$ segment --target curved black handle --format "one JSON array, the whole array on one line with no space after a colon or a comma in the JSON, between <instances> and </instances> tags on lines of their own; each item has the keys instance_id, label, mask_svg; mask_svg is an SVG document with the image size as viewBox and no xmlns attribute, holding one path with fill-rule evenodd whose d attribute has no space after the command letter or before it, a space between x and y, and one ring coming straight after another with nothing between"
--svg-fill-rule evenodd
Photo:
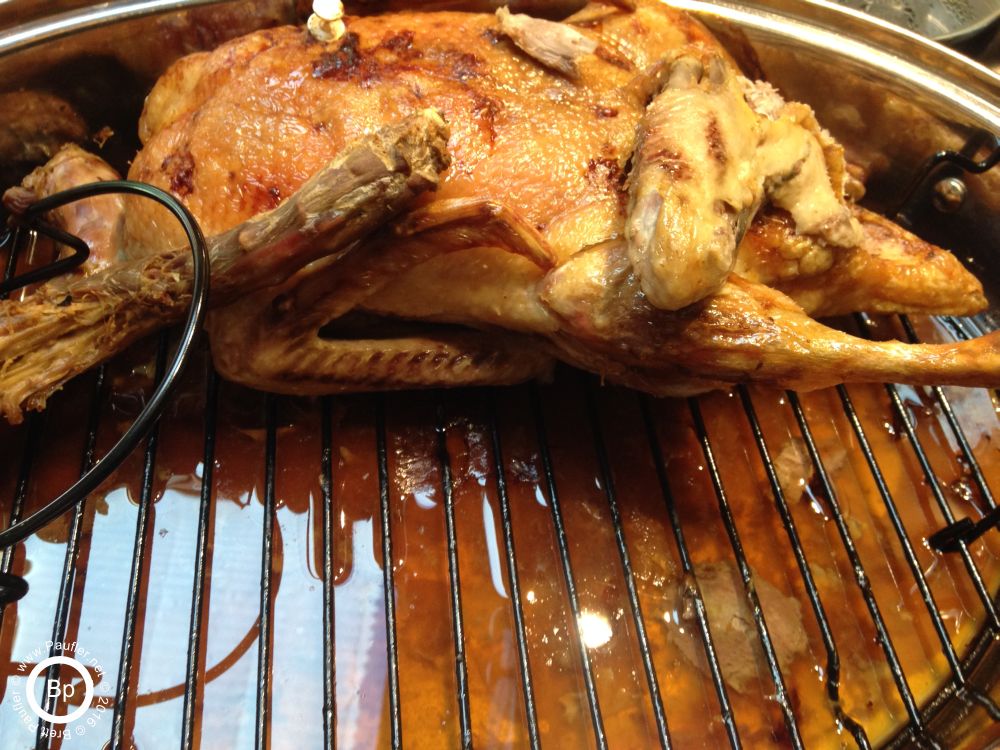
<instances>
[{"instance_id":1,"label":"curved black handle","mask_svg":"<svg viewBox=\"0 0 1000 750\"><path fill-rule=\"evenodd\" d=\"M193 284L191 304L178 347L166 370L163 378L142 410L129 428L113 447L69 488L44 507L25 519L0 532L0 549L17 544L86 498L123 462L150 430L158 418L189 357L206 312L210 278L207 246L200 228L188 209L175 198L161 189L142 183L123 180L87 184L51 195L32 205L23 215L29 227L33 217L77 200L113 193L126 193L150 198L168 209L182 225L193 253ZM75 248L82 240L55 229L54 239L70 238L76 242L66 242ZM46 226L46 234L55 228Z\"/></svg>"}]
</instances>

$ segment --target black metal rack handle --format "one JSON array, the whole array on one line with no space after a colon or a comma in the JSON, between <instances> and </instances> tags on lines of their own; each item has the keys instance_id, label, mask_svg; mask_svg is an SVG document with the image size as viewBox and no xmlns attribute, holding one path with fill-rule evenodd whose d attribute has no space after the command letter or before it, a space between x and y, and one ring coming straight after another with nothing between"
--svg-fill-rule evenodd
<instances>
[{"instance_id":1,"label":"black metal rack handle","mask_svg":"<svg viewBox=\"0 0 1000 750\"><path fill-rule=\"evenodd\" d=\"M0 299L4 298L12 292L28 285L45 281L68 272L83 264L89 258L90 249L84 240L43 221L35 220L30 223L30 227L17 225L8 227L6 234L0 242L0 247L10 243L12 248L8 261L9 278L0 281ZM38 268L13 276L13 270L16 259L16 250L20 234L26 227L72 248L74 252L70 255Z\"/></svg>"},{"instance_id":2,"label":"black metal rack handle","mask_svg":"<svg viewBox=\"0 0 1000 750\"><path fill-rule=\"evenodd\" d=\"M109 451L64 492L32 515L0 532L0 550L21 542L47 524L85 499L127 458L156 422L190 355L195 338L200 330L207 307L210 281L208 250L202 231L188 209L170 194L148 184L125 180L86 184L51 195L31 205L21 216L28 228L38 228L33 218L74 201L112 193L125 193L152 199L169 210L181 224L192 250L193 262L193 283L191 304L176 352L169 363L163 378L142 410L129 428ZM51 266L10 279L3 291L10 291L69 270L66 265L53 269L64 261L58 261ZM66 242L78 250L69 260L79 265L79 239L46 225L39 230L60 241L70 238L78 242Z\"/></svg>"},{"instance_id":3,"label":"black metal rack handle","mask_svg":"<svg viewBox=\"0 0 1000 750\"><path fill-rule=\"evenodd\" d=\"M908 210L920 191L921 186L925 184L938 167L945 164L954 166L968 174L981 174L994 168L1000 163L1000 135L979 130L969 140L961 152L942 150L927 158L904 192L894 217L899 223L909 224ZM994 508L977 521L966 517L956 520L928 537L927 542L933 550L943 553L962 552L962 543L971 544L993 528L1000 528L1000 508ZM973 158L984 149L988 149L986 155L978 161ZM903 315L903 326L909 325ZM915 339L915 335L911 333L911 339Z\"/></svg>"},{"instance_id":4,"label":"black metal rack handle","mask_svg":"<svg viewBox=\"0 0 1000 750\"><path fill-rule=\"evenodd\" d=\"M912 224L910 214L914 202L919 196L922 187L940 166L947 164L955 167L967 174L981 174L1000 164L1000 135L978 130L968 141L960 152L951 150L940 150L928 157L903 191L896 208L892 215L897 222L908 226ZM981 160L975 161L974 157L985 148L988 152Z\"/></svg>"}]
</instances>

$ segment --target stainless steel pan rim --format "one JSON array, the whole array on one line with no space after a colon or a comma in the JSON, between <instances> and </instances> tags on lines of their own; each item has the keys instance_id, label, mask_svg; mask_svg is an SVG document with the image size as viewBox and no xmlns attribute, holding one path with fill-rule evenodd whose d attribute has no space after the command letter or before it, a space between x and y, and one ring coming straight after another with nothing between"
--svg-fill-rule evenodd
<instances>
[{"instance_id":1,"label":"stainless steel pan rim","mask_svg":"<svg viewBox=\"0 0 1000 750\"><path fill-rule=\"evenodd\" d=\"M750 0L743 2L728 0L664 0L667 4L705 17L716 18L778 37L797 39L872 69L881 71L943 96L960 111L968 113L984 126L1000 131L1000 76L957 52L924 37L858 11L841 6L827 0ZM0 58L5 56L60 39L129 20L198 7L231 3L236 0L114 0L92 7L63 13L0 33Z\"/></svg>"},{"instance_id":2,"label":"stainless steel pan rim","mask_svg":"<svg viewBox=\"0 0 1000 750\"><path fill-rule=\"evenodd\" d=\"M800 45L833 55L857 66L888 75L919 89L933 92L985 129L1000 133L1000 75L959 53L920 35L855 10L843 7L827 0L750 0L743 2L728 0L664 0L668 5L691 12L708 19L718 19L771 37L793 39Z\"/></svg>"},{"instance_id":3,"label":"stainless steel pan rim","mask_svg":"<svg viewBox=\"0 0 1000 750\"><path fill-rule=\"evenodd\" d=\"M61 13L16 27L0 34L0 57L15 53L47 43L96 29L130 20L203 6L223 4L234 0L113 0L86 8Z\"/></svg>"}]
</instances>

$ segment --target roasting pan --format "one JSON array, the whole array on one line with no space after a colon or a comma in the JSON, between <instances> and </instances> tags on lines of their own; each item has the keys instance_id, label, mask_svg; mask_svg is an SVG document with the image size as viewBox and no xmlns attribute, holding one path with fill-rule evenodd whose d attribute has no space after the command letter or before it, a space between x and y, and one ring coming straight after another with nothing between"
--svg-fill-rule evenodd
<instances>
[{"instance_id":1,"label":"roasting pan","mask_svg":"<svg viewBox=\"0 0 1000 750\"><path fill-rule=\"evenodd\" d=\"M654 400L563 370L553 383L502 389L295 399L266 396L217 381L203 353L196 354L158 429L99 492L1 558L2 571L24 576L29 593L0 612L0 747L118 748L521 747L988 747L1000 738L1000 534L991 532L959 553L935 553L925 539L954 518L982 516L1000 489L998 396L983 390L858 386L798 395L752 388L687 400ZM947 162L929 170L928 158L943 150L984 161L1000 135L1000 78L946 49L834 5L801 0L671 1L706 21L752 74L764 75L790 96L810 103L867 174L868 202L957 253L985 284L992 309L976 319L866 318L836 321L871 336L945 339L973 335L1000 325L1000 167L973 175ZM0 80L5 88L55 89L79 106L93 129L111 126L104 153L122 165L136 147L134 129L143 94L171 60L244 31L293 19L296 3L145 1L72 8L58 17L27 2L25 14L0 14ZM75 381L18 429L0 424L0 524L24 516L56 495L117 438L139 411L155 380L157 354L172 345L168 334ZM24 711L24 674L47 656L85 653L96 696L80 722L52 727ZM960 181L959 200L940 198L943 180ZM67 694L61 714L81 704Z\"/></svg>"}]
</instances>

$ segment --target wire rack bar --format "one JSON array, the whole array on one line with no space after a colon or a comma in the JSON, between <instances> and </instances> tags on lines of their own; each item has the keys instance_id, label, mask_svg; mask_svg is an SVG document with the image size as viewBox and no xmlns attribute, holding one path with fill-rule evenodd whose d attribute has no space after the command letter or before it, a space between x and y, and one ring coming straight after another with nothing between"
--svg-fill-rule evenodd
<instances>
[{"instance_id":1,"label":"wire rack bar","mask_svg":"<svg viewBox=\"0 0 1000 750\"><path fill-rule=\"evenodd\" d=\"M737 750L742 747L731 704L722 674L715 644L711 633L705 604L696 580L694 567L686 544L680 519L668 478L660 441L648 397L640 394L640 407L655 468L684 574L685 597L693 602L702 642L720 708L720 716L731 747Z\"/></svg>"},{"instance_id":2,"label":"wire rack bar","mask_svg":"<svg viewBox=\"0 0 1000 750\"><path fill-rule=\"evenodd\" d=\"M16 265L19 255L18 248L20 247L19 234L23 230L19 227L14 227L11 231L14 233L10 236L9 251L7 254L4 266L3 281L8 283L13 277L16 269ZM8 299L8 292L0 293L0 300Z\"/></svg>"},{"instance_id":3,"label":"wire rack bar","mask_svg":"<svg viewBox=\"0 0 1000 750\"><path fill-rule=\"evenodd\" d=\"M658 680L651 653L644 617L638 595L633 568L626 540L613 477L602 430L593 380L588 378L586 392L587 408L602 481L613 525L617 547L622 564L627 594L635 628L661 748L668 750L671 746L668 724Z\"/></svg>"},{"instance_id":4,"label":"wire rack bar","mask_svg":"<svg viewBox=\"0 0 1000 750\"><path fill-rule=\"evenodd\" d=\"M960 318L952 316L937 316L936 319L943 323L948 330L954 335L956 339L964 341L983 335L986 331L976 324L975 320L970 318Z\"/></svg>"},{"instance_id":5,"label":"wire rack bar","mask_svg":"<svg viewBox=\"0 0 1000 750\"><path fill-rule=\"evenodd\" d=\"M752 575L735 523L697 400L691 397L688 401L696 433L706 459L706 466L714 488L722 519L739 567L749 605L775 688L775 700L782 712L786 728L788 729L792 746L800 750L803 746L798 724L790 703L787 691L761 605L754 586Z\"/></svg>"},{"instance_id":6,"label":"wire rack bar","mask_svg":"<svg viewBox=\"0 0 1000 750\"><path fill-rule=\"evenodd\" d=\"M940 744L926 730L917 705L905 677L899 658L872 590L871 585L849 530L832 483L820 455L800 401L796 393L788 391L786 395L794 414L811 460L829 507L830 514L833 519L853 570L856 582L867 607L876 631L877 640L885 656L899 696L915 733L915 738L922 746L926 745L935 750L942 750Z\"/></svg>"},{"instance_id":7,"label":"wire rack bar","mask_svg":"<svg viewBox=\"0 0 1000 750\"><path fill-rule=\"evenodd\" d=\"M463 618L461 599L461 588L454 504L453 485L450 457L447 445L447 431L444 411L443 398L439 395L437 400L435 429L437 441L438 457L441 468L441 480L446 528L451 614L455 655L456 691L462 747L467 750L472 747L472 730Z\"/></svg>"},{"instance_id":8,"label":"wire rack bar","mask_svg":"<svg viewBox=\"0 0 1000 750\"><path fill-rule=\"evenodd\" d=\"M27 418L27 432L24 443L24 449L20 464L8 521L8 527L12 526L18 522L22 514L30 483L34 458L39 448L42 429L42 414L32 413ZM9 575L12 569L16 544L3 549L0 559L0 574L5 576ZM2 632L6 607L0 601L0 632Z\"/></svg>"},{"instance_id":9,"label":"wire rack bar","mask_svg":"<svg viewBox=\"0 0 1000 750\"><path fill-rule=\"evenodd\" d=\"M778 512L792 547L793 553L816 619L827 656L826 673L825 677L827 693L838 721L848 729L859 748L867 749L872 746L863 727L842 709L840 694L840 659L835 640L800 538L768 448L748 389L741 385L737 390L753 434L761 460L766 472Z\"/></svg>"},{"instance_id":10,"label":"wire rack bar","mask_svg":"<svg viewBox=\"0 0 1000 750\"><path fill-rule=\"evenodd\" d=\"M959 445L963 462L969 471L984 503L988 509L996 508L996 503L994 497L986 481L980 465L951 405L943 389L939 386L934 386L930 388L947 422L952 433ZM908 316L900 315L899 319L910 342L919 344L920 340Z\"/></svg>"},{"instance_id":11,"label":"wire rack bar","mask_svg":"<svg viewBox=\"0 0 1000 750\"><path fill-rule=\"evenodd\" d=\"M67 544L52 631L53 646L48 656L62 655L62 649L57 645L64 640L68 626L77 570L77 562L84 515L87 502L86 499L77 505L72 515L67 536ZM100 419L106 368L102 365L96 370L87 424L87 432L81 462L81 477L93 466L95 460L97 435ZM50 723L39 720L36 736L36 750L50 747L51 740ZM55 713L55 703L46 690L41 706L45 712ZM46 683L56 680L60 671L57 664L46 671Z\"/></svg>"},{"instance_id":12,"label":"wire rack bar","mask_svg":"<svg viewBox=\"0 0 1000 750\"><path fill-rule=\"evenodd\" d=\"M940 485L918 436L912 419L903 402L896 385L887 383L884 386L892 404L894 412L900 420L912 448L920 466L926 482L947 524L954 523L955 517L941 489ZM959 541L959 552L977 594L982 602L988 619L987 626L995 630L1000 628L1000 623L992 598L987 590L980 571L970 555L967 542ZM870 324L870 317L861 313L857 318L863 331L867 331Z\"/></svg>"},{"instance_id":13,"label":"wire rack bar","mask_svg":"<svg viewBox=\"0 0 1000 750\"><path fill-rule=\"evenodd\" d=\"M141 598L144 594L142 582L148 544L157 451L160 426L158 421L147 437L144 457L141 490L136 519L136 528L126 604L114 708L112 717L111 750L127 745L131 747L131 739L125 737L132 674L135 658L135 642ZM165 334L160 334L156 358L156 383L160 382L165 372L167 353L167 338Z\"/></svg>"},{"instance_id":14,"label":"wire rack bar","mask_svg":"<svg viewBox=\"0 0 1000 750\"><path fill-rule=\"evenodd\" d=\"M519 665L529 740L530 750L539 750L540 742L532 676L529 659L523 608L520 592L520 586L507 483L494 394L490 402L490 434L495 471L507 568L508 583L510 587Z\"/></svg>"},{"instance_id":15,"label":"wire rack bar","mask_svg":"<svg viewBox=\"0 0 1000 750\"><path fill-rule=\"evenodd\" d=\"M267 750L270 741L269 730L271 707L271 657L273 617L273 599L272 592L274 571L273 558L276 493L276 456L277 404L275 396L269 394L266 398L265 481L263 503L261 586L258 627L258 658L256 682L255 750Z\"/></svg>"},{"instance_id":16,"label":"wire rack bar","mask_svg":"<svg viewBox=\"0 0 1000 750\"><path fill-rule=\"evenodd\" d=\"M602 714L599 703L592 668L586 647L578 631L580 616L579 599L571 562L567 537L559 499L539 391L537 385L533 384L531 388L531 403L535 421L539 451L542 462L553 522L573 621L571 627L576 636L577 649L581 662L586 693L597 747L604 750L608 747Z\"/></svg>"},{"instance_id":17,"label":"wire rack bar","mask_svg":"<svg viewBox=\"0 0 1000 750\"><path fill-rule=\"evenodd\" d=\"M900 543L905 558L913 576L942 647L942 651L959 686L966 687L966 680L964 671L948 635L942 616L921 568L897 507L892 497L849 394L845 386L841 385L836 387L845 412L856 436L890 520ZM1000 720L1000 709L988 699L970 690L969 695L983 705L994 720Z\"/></svg>"},{"instance_id":18,"label":"wire rack bar","mask_svg":"<svg viewBox=\"0 0 1000 750\"><path fill-rule=\"evenodd\" d=\"M322 503L321 514L323 555L322 559L323 581L323 687L324 691L323 714L324 747L335 750L337 746L336 670L335 657L335 608L333 542L334 499L333 494L332 405L330 397L324 397L321 401L321 493Z\"/></svg>"},{"instance_id":19,"label":"wire rack bar","mask_svg":"<svg viewBox=\"0 0 1000 750\"><path fill-rule=\"evenodd\" d=\"M383 565L383 584L386 626L386 643L388 663L390 738L393 749L402 749L402 723L399 678L397 628L394 576L394 561L391 531L391 515L384 396L380 394L376 398L375 417L379 488Z\"/></svg>"},{"instance_id":20,"label":"wire rack bar","mask_svg":"<svg viewBox=\"0 0 1000 750\"><path fill-rule=\"evenodd\" d=\"M181 750L192 750L196 747L195 728L200 686L199 681L202 658L202 625L205 613L207 576L211 561L211 550L209 535L213 511L212 497L217 433L217 420L219 380L213 366L209 364L207 368L205 414L205 432L202 467L202 479L199 506L191 612L188 641L188 649L182 717Z\"/></svg>"}]
</instances>

